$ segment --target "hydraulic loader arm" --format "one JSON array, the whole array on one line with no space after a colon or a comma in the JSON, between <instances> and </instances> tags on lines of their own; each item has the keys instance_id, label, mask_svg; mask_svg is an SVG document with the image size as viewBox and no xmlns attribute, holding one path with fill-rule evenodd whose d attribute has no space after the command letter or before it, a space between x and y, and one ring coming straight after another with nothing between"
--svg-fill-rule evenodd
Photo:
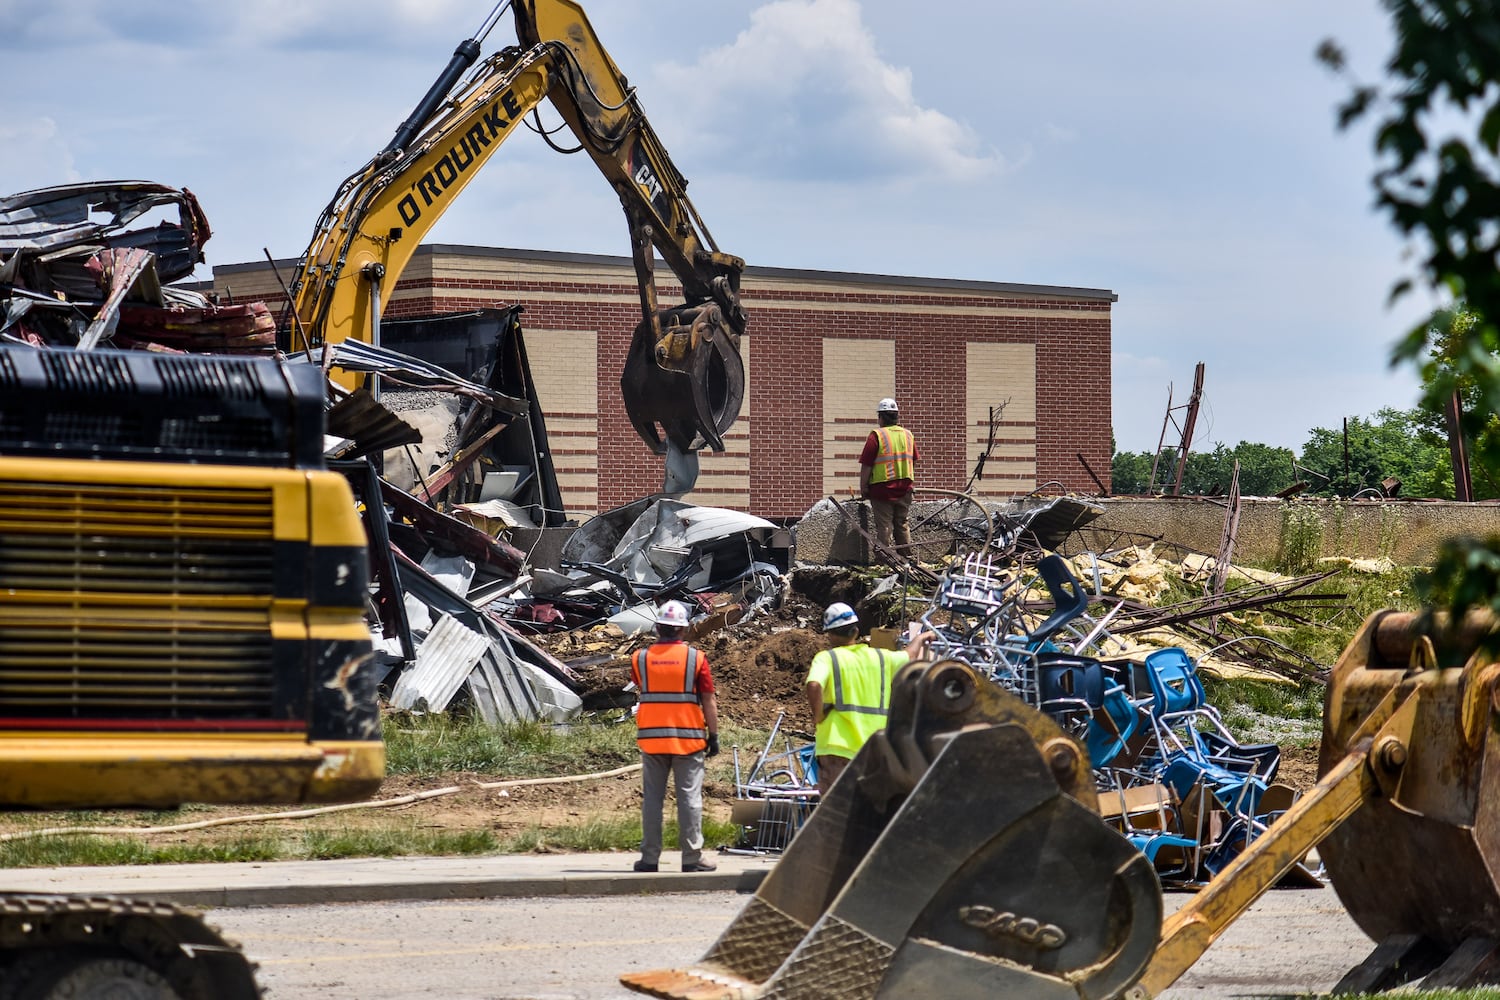
<instances>
[{"instance_id":1,"label":"hydraulic loader arm","mask_svg":"<svg viewBox=\"0 0 1500 1000\"><path fill-rule=\"evenodd\" d=\"M627 411L638 432L654 451L678 463L687 488L696 476L695 452L705 446L723 449L723 434L737 417L745 389L739 339L746 327L738 287L745 262L718 250L686 195L686 183L649 124L636 95L600 43L580 6L565 0L515 0L511 4L519 42L476 64L482 41L507 4L498 6L475 37L460 44L446 69L385 149L343 183L322 215L293 280L294 344L313 348L352 339L378 344L382 295L388 298L415 250L457 196L539 103L550 100L620 197L628 221L644 319L635 332L621 384ZM686 303L665 309L658 306L653 264L658 251L681 282Z\"/></svg>"}]
</instances>

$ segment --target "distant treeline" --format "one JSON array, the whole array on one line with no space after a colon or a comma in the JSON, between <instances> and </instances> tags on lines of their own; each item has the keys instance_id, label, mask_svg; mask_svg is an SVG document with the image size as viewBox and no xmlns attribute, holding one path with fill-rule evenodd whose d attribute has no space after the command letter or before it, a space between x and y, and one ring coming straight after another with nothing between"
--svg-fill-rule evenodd
<instances>
[{"instance_id":1,"label":"distant treeline","mask_svg":"<svg viewBox=\"0 0 1500 1000\"><path fill-rule=\"evenodd\" d=\"M1439 417L1418 410L1384 408L1370 418L1350 417L1346 429L1312 428L1300 452L1247 441L1230 448L1222 443L1201 446L1201 451L1190 448L1182 477L1180 494L1207 496L1228 494L1236 459L1239 463L1239 492L1245 496L1272 496L1304 482L1303 494L1330 497L1379 497L1393 492L1385 483L1398 480L1395 496L1454 499L1455 489L1449 445ZM1112 466L1114 494L1171 494L1177 479L1177 448L1167 447L1159 458L1150 452L1114 452ZM1473 496L1475 500L1500 498L1500 487L1482 466L1471 469Z\"/></svg>"}]
</instances>

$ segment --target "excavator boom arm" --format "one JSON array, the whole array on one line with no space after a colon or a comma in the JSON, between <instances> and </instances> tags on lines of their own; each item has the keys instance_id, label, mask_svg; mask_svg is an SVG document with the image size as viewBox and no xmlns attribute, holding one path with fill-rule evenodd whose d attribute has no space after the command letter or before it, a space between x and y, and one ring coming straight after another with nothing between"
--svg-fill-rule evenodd
<instances>
[{"instance_id":1,"label":"excavator boom arm","mask_svg":"<svg viewBox=\"0 0 1500 1000\"><path fill-rule=\"evenodd\" d=\"M597 38L580 6L567 0L515 0L511 5L521 46L507 48L476 66L450 98L448 94L478 56L479 40L505 6L497 7L479 36L460 45L443 73L384 150L344 183L321 218L292 284L296 339L311 348L350 339L378 342L382 290L393 288L422 239L504 141L544 99L550 99L621 200L627 219L643 314L633 337L621 383L627 414L652 451L668 456L667 492L684 492L696 480L696 451L704 447L724 449L724 434L737 417L744 395L744 371L738 344L747 322L738 296L744 261L718 250L686 196L686 182L647 120L635 94ZM659 307L653 269L658 251L681 283L685 303L667 308Z\"/></svg>"},{"instance_id":2,"label":"excavator boom arm","mask_svg":"<svg viewBox=\"0 0 1500 1000\"><path fill-rule=\"evenodd\" d=\"M552 82L553 54L540 46L524 52L506 49L481 65L472 81L407 149L388 149L343 185L321 219L292 286L296 317L314 347L350 339L371 341L379 323L369 285L393 287L427 233L510 135L523 125L521 119L546 97Z\"/></svg>"}]
</instances>

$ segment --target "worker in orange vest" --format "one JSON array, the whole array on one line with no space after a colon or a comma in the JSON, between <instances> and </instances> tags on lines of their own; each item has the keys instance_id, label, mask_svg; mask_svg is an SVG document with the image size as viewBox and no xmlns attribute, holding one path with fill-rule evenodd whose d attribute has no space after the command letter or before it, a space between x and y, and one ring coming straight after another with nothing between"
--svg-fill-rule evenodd
<instances>
[{"instance_id":1,"label":"worker in orange vest","mask_svg":"<svg viewBox=\"0 0 1500 1000\"><path fill-rule=\"evenodd\" d=\"M908 519L914 485L915 465L920 456L913 434L900 425L898 404L893 398L883 398L876 405L879 426L868 435L860 457L860 495L869 501L877 541L888 548L893 545L903 554L908 554L911 541Z\"/></svg>"},{"instance_id":2,"label":"worker in orange vest","mask_svg":"<svg viewBox=\"0 0 1500 1000\"><path fill-rule=\"evenodd\" d=\"M641 751L643 797L641 858L633 864L636 872L657 872L662 848L663 805L669 772L674 779L683 872L712 872L717 866L703 859L702 800L705 757L719 754L718 723L714 686L707 657L683 638L689 624L689 611L683 603L670 600L656 612L657 641L632 656L631 677L639 692L637 743Z\"/></svg>"}]
</instances>

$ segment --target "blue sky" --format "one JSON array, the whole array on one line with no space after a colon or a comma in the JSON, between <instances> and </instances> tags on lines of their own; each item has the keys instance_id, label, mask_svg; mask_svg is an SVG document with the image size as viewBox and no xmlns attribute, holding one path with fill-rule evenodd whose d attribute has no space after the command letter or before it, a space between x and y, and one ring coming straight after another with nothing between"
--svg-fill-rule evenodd
<instances>
[{"instance_id":1,"label":"blue sky","mask_svg":"<svg viewBox=\"0 0 1500 1000\"><path fill-rule=\"evenodd\" d=\"M1386 292L1408 266L1407 249L1371 207L1369 134L1336 131L1333 109L1349 88L1313 60L1320 40L1338 39L1360 80L1374 81L1390 48L1389 25L1375 0L1209 4L1184 0L915 5L884 0L595 0L588 9L598 34L635 87L721 248L759 265L1106 288L1114 290L1114 432L1122 450L1155 450L1170 389L1181 404L1200 360L1207 370L1195 448L1252 440L1301 450L1308 429L1415 403L1415 376L1387 365L1388 345L1431 305L1414 296L1388 309ZM298 255L337 183L382 147L453 51L489 14L492 0L132 0L0 0L0 59L6 67L8 113L0 124L0 193L80 180L145 179L193 189L216 231L207 248L209 266ZM527 133L507 145L432 234L431 241L628 255L625 225L612 192L583 156L561 157ZM514 39L508 15L486 42L486 53Z\"/></svg>"}]
</instances>

